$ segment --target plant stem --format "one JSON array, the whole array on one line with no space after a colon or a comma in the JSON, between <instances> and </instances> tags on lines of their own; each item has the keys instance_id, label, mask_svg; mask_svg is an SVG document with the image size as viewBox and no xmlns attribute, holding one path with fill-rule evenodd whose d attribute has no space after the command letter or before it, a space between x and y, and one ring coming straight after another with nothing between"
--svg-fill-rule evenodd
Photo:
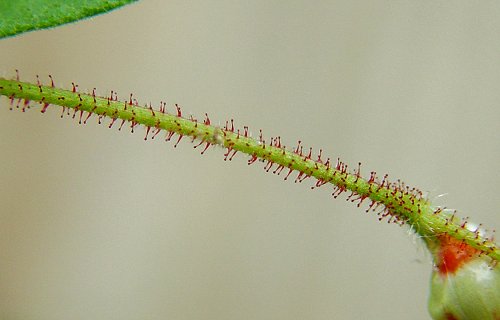
<instances>
[{"instance_id":1,"label":"plant stem","mask_svg":"<svg viewBox=\"0 0 500 320\"><path fill-rule=\"evenodd\" d=\"M348 199L360 206L364 200L370 200L367 211L376 211L380 220L387 218L389 222L401 224L407 223L416 232L424 238L429 247L433 247L438 241L439 236L448 235L478 250L496 261L500 261L500 250L493 240L486 237L478 229L472 230L467 226L467 222L444 210L435 207L415 188L410 188L400 181L394 183L387 180L387 175L380 181L373 171L368 179L361 177L360 168L349 171L346 164L337 159L335 164L321 158L321 150L318 156L313 156L311 148L305 152L300 143L293 149L287 148L281 144L281 137L276 137L265 141L261 133L258 139L252 138L246 126L243 130L235 129L232 120L222 128L212 125L207 114L203 121L199 122L192 117L184 118L180 108L176 105L173 113L167 113L165 104L161 102L159 110L155 110L150 106L141 107L131 96L129 101L118 101L113 93L108 97L98 97L95 93L85 94L77 92L75 85L71 91L49 86L0 78L0 94L10 98L12 106L17 100L17 106L25 110L32 101L40 103L44 113L49 105L57 105L63 107L63 113L72 109L74 117L78 117L80 122L85 123L92 114L98 115L100 123L105 116L112 119L109 127L113 126L117 120L121 120L120 129L127 122L133 131L137 125L143 125L146 129L146 140L150 134L152 139L162 130L167 133L166 141L177 135L175 147L184 136L198 142L195 147L202 146L203 152L212 145L219 145L226 148L225 160L230 160L238 152L244 153L250 156L249 165L259 159L266 162L265 168L267 172L274 168L273 173L280 174L286 172L285 181L293 171L297 171L296 183L313 176L317 180L313 188L328 184L333 184L335 197L345 191L351 191Z\"/></svg>"}]
</instances>

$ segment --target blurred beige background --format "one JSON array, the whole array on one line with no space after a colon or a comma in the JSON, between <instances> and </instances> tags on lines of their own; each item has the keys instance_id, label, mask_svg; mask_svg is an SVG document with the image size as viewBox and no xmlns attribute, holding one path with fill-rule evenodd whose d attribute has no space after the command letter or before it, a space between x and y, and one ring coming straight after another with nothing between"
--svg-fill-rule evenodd
<instances>
[{"instance_id":1,"label":"blurred beige background","mask_svg":"<svg viewBox=\"0 0 500 320\"><path fill-rule=\"evenodd\" d=\"M231 163L224 162L221 150L214 149L202 156L185 141L176 149L162 141L144 142L142 131L133 135L97 125L95 118L85 127L70 119L59 119L60 108L52 108L49 114L9 112L6 98L0 101L0 319L428 319L426 303L431 262L420 242L404 228L387 225L342 199L330 199L331 188L310 191L311 180L299 185L264 172L259 164L248 168L245 156L238 155ZM448 192L436 203L460 209L460 214L499 229L500 89L500 3L492 1L473 2L397 1L213 1L144 1L106 15L52 30L36 32L0 41L0 73L11 78L16 67L25 81L52 73L58 85L69 88L74 80L84 92L96 87L102 96L115 89L123 99L133 92L142 103L165 101L182 104L184 111L202 118L206 111L216 123L235 117L238 126L249 125L256 134L261 127L267 136L281 135L288 146L300 140L334 158L340 157L353 167L361 160L365 176L373 169L430 192L431 198Z\"/></svg>"}]
</instances>

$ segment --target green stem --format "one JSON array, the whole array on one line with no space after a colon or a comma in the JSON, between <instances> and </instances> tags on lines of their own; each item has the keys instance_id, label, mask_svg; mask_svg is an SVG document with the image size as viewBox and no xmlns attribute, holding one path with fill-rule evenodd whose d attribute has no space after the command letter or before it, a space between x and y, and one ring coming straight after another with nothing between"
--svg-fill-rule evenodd
<instances>
[{"instance_id":1,"label":"green stem","mask_svg":"<svg viewBox=\"0 0 500 320\"><path fill-rule=\"evenodd\" d=\"M167 141L176 133L177 144L183 137L198 141L197 145L205 149L213 145L220 145L227 149L225 160L230 160L238 151L251 156L249 165L258 159L266 161L266 170L279 174L286 173L285 180L294 171L298 171L297 182L309 177L317 178L314 188L328 183L333 184L335 197L345 191L350 191L349 199L359 205L366 200L370 202L367 211L376 211L380 219L386 218L398 224L408 223L415 232L424 237L429 245L437 241L436 236L446 234L469 245L495 260L500 261L500 249L492 240L485 237L477 230L470 230L465 222L454 215L432 206L419 190L409 188L400 182L390 183L385 175L381 182L372 171L369 180L361 177L359 168L349 171L347 165L338 160L334 163L321 158L321 154L313 157L311 149L304 151L300 145L292 149L283 146L279 137L264 140L261 134L258 139L251 138L246 127L242 130L234 130L232 121L226 124L223 128L211 125L208 115L201 123L194 119L182 117L181 111L177 106L173 113L167 113L163 103L158 111L148 107L142 107L133 101L131 96L129 101L117 101L113 94L109 97L98 97L94 94L85 94L76 92L75 88L68 90L47 86L0 78L0 93L24 108L32 101L41 103L43 113L49 105L57 105L74 111L73 117L77 117L84 122L93 114L98 115L100 120L104 117L111 118L110 128L118 120L120 127L125 123L129 123L133 131L138 124L147 128L146 140L149 135L154 136L163 130L167 132Z\"/></svg>"}]
</instances>

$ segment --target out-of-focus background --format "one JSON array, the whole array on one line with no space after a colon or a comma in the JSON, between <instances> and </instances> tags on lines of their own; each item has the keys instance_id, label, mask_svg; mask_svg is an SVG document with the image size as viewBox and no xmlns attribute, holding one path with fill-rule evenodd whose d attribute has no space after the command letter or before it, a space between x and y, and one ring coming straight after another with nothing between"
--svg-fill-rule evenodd
<instances>
[{"instance_id":1,"label":"out-of-focus background","mask_svg":"<svg viewBox=\"0 0 500 320\"><path fill-rule=\"evenodd\" d=\"M431 263L421 243L407 229L388 224L346 202L344 197L332 200L330 187L310 191L311 180L299 185L264 172L260 165L247 166L245 156L239 155L230 163L223 161L223 150L212 149L203 156L186 141L177 146L159 141L144 142L142 129L134 134L109 129L92 118L86 126L60 116L60 108L53 107L45 116L36 109L25 113L9 111L7 98L0 101L0 319L429 319L426 304ZM215 124L234 117L238 126L249 125L255 135L262 128L266 137L280 135L288 146L299 140L333 158L339 157L353 167L361 160L364 175L374 170L429 192L437 204L460 209L460 214L493 228L500 228L498 191L500 146L500 19L500 6L497 2L371 1L254 1L250 2L162 1L147 0L96 18L46 31L34 32L0 41L0 74L12 78L18 68L22 79L33 81L38 73L45 82L50 73L58 85L69 88L74 80L84 92L95 88L103 96L114 90L125 100L131 92L143 103L165 101L182 104L184 112L202 118L207 111Z\"/></svg>"}]
</instances>

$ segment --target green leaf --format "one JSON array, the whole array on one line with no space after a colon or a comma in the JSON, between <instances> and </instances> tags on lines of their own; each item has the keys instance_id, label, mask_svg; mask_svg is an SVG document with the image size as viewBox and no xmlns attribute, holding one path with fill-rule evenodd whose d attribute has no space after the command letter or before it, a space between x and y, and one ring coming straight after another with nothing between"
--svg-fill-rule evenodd
<instances>
[{"instance_id":1,"label":"green leaf","mask_svg":"<svg viewBox=\"0 0 500 320\"><path fill-rule=\"evenodd\" d=\"M0 38L3 38L19 34L28 31L54 27L86 18L109 11L137 0L74 0L70 1L64 0L0 0Z\"/></svg>"}]
</instances>

